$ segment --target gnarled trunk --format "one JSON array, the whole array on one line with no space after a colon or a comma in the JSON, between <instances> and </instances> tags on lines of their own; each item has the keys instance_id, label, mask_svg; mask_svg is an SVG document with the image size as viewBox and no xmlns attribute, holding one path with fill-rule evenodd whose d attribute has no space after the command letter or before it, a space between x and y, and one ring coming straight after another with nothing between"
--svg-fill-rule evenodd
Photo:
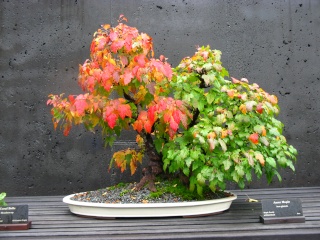
<instances>
[{"instance_id":1,"label":"gnarled trunk","mask_svg":"<svg viewBox=\"0 0 320 240\"><path fill-rule=\"evenodd\" d=\"M156 191L155 183L154 182L157 175L163 172L163 167L162 158L160 154L158 154L155 148L152 137L150 134L144 134L145 147L146 155L148 158L148 165L142 170L143 176L139 183L137 184L136 189L136 190L140 190L144 185L148 183L148 187L150 191Z\"/></svg>"}]
</instances>

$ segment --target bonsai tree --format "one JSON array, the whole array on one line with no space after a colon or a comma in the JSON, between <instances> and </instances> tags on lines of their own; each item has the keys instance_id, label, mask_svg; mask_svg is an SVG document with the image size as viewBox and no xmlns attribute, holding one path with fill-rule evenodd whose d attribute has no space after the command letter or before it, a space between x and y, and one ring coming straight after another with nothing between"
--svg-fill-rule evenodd
<instances>
[{"instance_id":1,"label":"bonsai tree","mask_svg":"<svg viewBox=\"0 0 320 240\"><path fill-rule=\"evenodd\" d=\"M84 93L76 96L50 95L47 104L52 105L53 122L55 130L59 124L67 137L72 125L83 124L90 131L100 127L106 144L112 145L122 131L136 131L137 147L125 149L114 153L109 167L117 166L122 172L129 168L132 175L143 160L149 162L143 170L143 177L134 189L139 190L147 183L150 190L155 191L154 181L156 176L162 173L178 176L188 185L191 191L196 190L201 196L204 186L209 186L211 190L225 189L227 181L234 181L242 188L251 181L253 173L260 178L264 173L270 183L275 174L281 181L278 167L288 167L294 170L293 162L297 153L296 149L288 144L282 133L283 124L275 118L279 111L277 97L266 92L256 84L250 84L246 78L227 80L228 72L221 64L221 51L211 50L209 46L198 48L194 56L184 58L176 68L172 69L164 55L154 59L153 46L151 37L123 23L127 19L121 14L117 26L103 25L94 35L90 48L91 56L79 68L79 83Z\"/></svg>"}]
</instances>

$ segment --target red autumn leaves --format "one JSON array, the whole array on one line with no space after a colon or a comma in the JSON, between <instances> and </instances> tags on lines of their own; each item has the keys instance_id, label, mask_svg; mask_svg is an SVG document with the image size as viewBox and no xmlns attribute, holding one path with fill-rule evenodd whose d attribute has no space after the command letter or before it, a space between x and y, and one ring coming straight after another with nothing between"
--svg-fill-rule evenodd
<instances>
[{"instance_id":1,"label":"red autumn leaves","mask_svg":"<svg viewBox=\"0 0 320 240\"><path fill-rule=\"evenodd\" d=\"M124 121L125 117L131 118L132 117L132 113L131 108L129 104L126 104L126 100L122 98L118 98L120 99L111 100L109 101L104 109L103 115L103 119L107 122L110 128L112 129L116 126L118 118L120 118Z\"/></svg>"},{"instance_id":2,"label":"red autumn leaves","mask_svg":"<svg viewBox=\"0 0 320 240\"><path fill-rule=\"evenodd\" d=\"M151 133L153 130L152 128L157 120L166 126L166 130L171 138L172 138L177 131L180 123L187 129L188 119L191 115L181 100L176 100L172 98L168 97L166 98L161 98L156 102L155 102L145 111L141 111L137 119L133 124L133 128L140 133L144 129L147 133Z\"/></svg>"},{"instance_id":3,"label":"red autumn leaves","mask_svg":"<svg viewBox=\"0 0 320 240\"><path fill-rule=\"evenodd\" d=\"M90 49L91 53L91 60L87 60L82 66L80 64L79 83L84 91L88 91L95 94L95 91L101 86L108 92L114 87L120 86L121 87L130 85L134 79L138 80L141 84L147 84L153 81L160 82L166 79L170 80L172 76L172 71L171 67L163 56L158 59L153 59L153 53L152 38L144 33L139 33L137 29L126 25L120 22L116 27L112 28L109 25L105 25L95 33ZM122 16L119 20L126 20Z\"/></svg>"},{"instance_id":4,"label":"red autumn leaves","mask_svg":"<svg viewBox=\"0 0 320 240\"><path fill-rule=\"evenodd\" d=\"M254 144L258 144L259 142L259 134L258 133L254 133L249 136L249 140Z\"/></svg>"},{"instance_id":5,"label":"red autumn leaves","mask_svg":"<svg viewBox=\"0 0 320 240\"><path fill-rule=\"evenodd\" d=\"M83 90L93 93L101 86L108 92L114 87L119 86L129 86L135 78L142 84L146 84L152 81L160 82L166 79L172 79L172 70L169 64L163 60L166 60L161 57L161 59L148 59L145 55L141 54L135 56L130 63L127 56L121 56L119 62L117 62L109 55L105 56L102 63L93 60L91 61L87 60L79 69L79 83ZM126 63L126 67L121 66Z\"/></svg>"},{"instance_id":6,"label":"red autumn leaves","mask_svg":"<svg viewBox=\"0 0 320 240\"><path fill-rule=\"evenodd\" d=\"M50 95L47 105L53 105L52 113L55 128L62 119L65 136L68 135L72 124L87 123L94 127L102 120L106 122L108 127L112 130L118 124L125 123L121 126L127 126L131 124L140 133L143 129L148 133L152 132L153 125L159 118L166 126L171 138L177 130L180 123L186 126L186 109L182 106L182 102L174 100L171 98L159 97L166 89L166 83L172 79L172 68L166 61L165 57L161 55L159 59L153 58L153 51L152 38L145 33L141 33L135 28L122 23L120 21L126 21L125 17L121 14L118 26L103 25L95 34L90 49L91 53L90 55L91 59L86 60L79 68L79 73L78 82L83 91L87 93L76 96L70 95L68 98L62 99L62 95ZM115 99L108 98L113 91L120 93L120 97ZM149 98L151 94L153 99ZM156 83L160 83L159 87Z\"/></svg>"},{"instance_id":7,"label":"red autumn leaves","mask_svg":"<svg viewBox=\"0 0 320 240\"><path fill-rule=\"evenodd\" d=\"M262 137L261 140L265 145L269 145L268 144L265 139L264 141L266 134L267 136L267 132L265 126L260 125L256 125L253 130L257 132L251 134L248 139L254 144L258 144L259 142L260 136Z\"/></svg>"},{"instance_id":8,"label":"red autumn leaves","mask_svg":"<svg viewBox=\"0 0 320 240\"><path fill-rule=\"evenodd\" d=\"M121 98L105 101L107 99L87 94L81 94L75 97L70 95L68 101L60 96L53 96L53 98L48 100L48 104L52 104L54 108L64 112L66 115L67 123L64 127L65 129L64 134L67 136L71 128L71 124L72 118L76 124L78 120L81 123L81 119L87 114L93 113L101 115L104 121L107 122L108 126L112 129L116 126L118 120L126 120L132 123L133 128L140 133L143 130L148 133L152 133L154 124L158 121L160 123L165 125L165 130L172 139L178 130L180 123L183 127L187 128L188 121L192 116L183 102L169 97L159 97L158 101L153 101L146 110L140 111L137 117L133 117L133 112L132 105L128 104L127 100ZM55 121L55 128L59 121ZM99 118L94 118L96 122Z\"/></svg>"}]
</instances>

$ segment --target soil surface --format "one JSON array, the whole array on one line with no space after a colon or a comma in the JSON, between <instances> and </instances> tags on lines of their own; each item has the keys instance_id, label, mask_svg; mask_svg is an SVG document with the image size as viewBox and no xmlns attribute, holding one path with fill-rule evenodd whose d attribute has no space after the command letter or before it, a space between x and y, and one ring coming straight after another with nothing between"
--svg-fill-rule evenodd
<instances>
[{"instance_id":1,"label":"soil surface","mask_svg":"<svg viewBox=\"0 0 320 240\"><path fill-rule=\"evenodd\" d=\"M83 202L102 203L117 203L121 204L140 203L168 203L183 202L199 200L205 200L217 199L229 196L232 196L226 192L208 192L204 193L201 199L189 195L185 196L180 191L176 191L179 193L172 193L172 188L173 190L176 184L172 186L170 191L163 190L163 187L167 184L172 184L166 182L156 183L156 187L161 189L161 191L156 193L152 192L146 187L142 188L140 191L136 191L135 188L136 183L118 184L120 185L105 188L93 191L84 192L75 194L71 200L79 201ZM196 196L196 194L193 195Z\"/></svg>"}]
</instances>

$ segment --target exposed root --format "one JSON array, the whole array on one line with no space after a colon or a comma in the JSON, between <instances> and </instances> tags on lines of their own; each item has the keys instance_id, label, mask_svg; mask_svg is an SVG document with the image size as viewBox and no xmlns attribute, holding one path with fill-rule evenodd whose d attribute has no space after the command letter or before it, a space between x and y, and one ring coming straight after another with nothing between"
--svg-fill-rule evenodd
<instances>
[{"instance_id":1,"label":"exposed root","mask_svg":"<svg viewBox=\"0 0 320 240\"><path fill-rule=\"evenodd\" d=\"M139 183L138 183L135 188L138 192L140 190L147 184L150 191L155 192L156 190L155 183L155 179L157 175L163 172L159 162L149 162L149 166L143 169L143 176ZM152 164L154 165L151 165Z\"/></svg>"}]
</instances>

